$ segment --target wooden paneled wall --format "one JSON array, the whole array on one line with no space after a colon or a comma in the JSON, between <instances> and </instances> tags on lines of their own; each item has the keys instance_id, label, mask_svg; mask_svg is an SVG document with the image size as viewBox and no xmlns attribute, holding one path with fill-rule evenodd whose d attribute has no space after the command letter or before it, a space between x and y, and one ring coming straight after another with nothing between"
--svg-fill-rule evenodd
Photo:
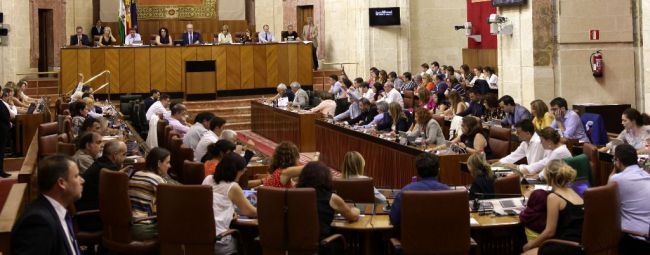
<instances>
[{"instance_id":1,"label":"wooden paneled wall","mask_svg":"<svg viewBox=\"0 0 650 255\"><path fill-rule=\"evenodd\" d=\"M246 20L223 20L209 19L187 20L163 19L159 20L142 20L138 21L138 30L142 37L146 45L150 37L158 34L160 28L166 27L174 40L181 38L181 34L185 31L185 24L192 23L195 31L201 33L202 41L211 40L208 42L212 42L212 35L219 33L223 25L227 24L231 33L244 32L249 28L252 34L255 32L255 25L250 26ZM110 26L115 37L119 40L118 35L118 22L105 22L104 26Z\"/></svg>"},{"instance_id":2,"label":"wooden paneled wall","mask_svg":"<svg viewBox=\"0 0 650 255\"><path fill-rule=\"evenodd\" d=\"M463 63L469 65L470 69L476 66L483 66L481 67L489 66L497 70L498 66L497 57L497 49L470 49L466 48L462 50L463 58Z\"/></svg>"},{"instance_id":3,"label":"wooden paneled wall","mask_svg":"<svg viewBox=\"0 0 650 255\"><path fill-rule=\"evenodd\" d=\"M76 86L78 79L78 73L82 73L87 79L105 70L110 70L111 93L148 93L153 87L165 92L185 92L185 61L192 60L215 60L217 66L215 91L220 90L233 90L267 88L275 87L280 82L287 84L296 81L307 86L312 83L311 54L312 48L310 44L297 43L276 43L271 44L223 45L216 46L208 45L181 47L120 47L98 48L65 48L61 50L61 81L62 91L67 92ZM90 84L95 88L107 81L101 78Z\"/></svg>"}]
</instances>

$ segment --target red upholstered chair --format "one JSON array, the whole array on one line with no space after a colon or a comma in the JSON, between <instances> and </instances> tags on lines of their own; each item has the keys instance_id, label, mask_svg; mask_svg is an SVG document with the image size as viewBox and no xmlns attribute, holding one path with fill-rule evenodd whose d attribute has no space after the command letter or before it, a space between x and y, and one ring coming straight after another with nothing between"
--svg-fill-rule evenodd
<instances>
[{"instance_id":1,"label":"red upholstered chair","mask_svg":"<svg viewBox=\"0 0 650 255\"><path fill-rule=\"evenodd\" d=\"M166 148L165 140L166 138L165 129L168 124L168 121L166 120L159 120L156 127L157 129L157 134L158 146L164 148Z\"/></svg>"},{"instance_id":2,"label":"red upholstered chair","mask_svg":"<svg viewBox=\"0 0 650 255\"><path fill-rule=\"evenodd\" d=\"M494 127L490 127L489 132L489 136L488 143L493 154L494 158L502 158L510 154L511 150L511 136L512 138L511 130L507 128Z\"/></svg>"},{"instance_id":3,"label":"red upholstered chair","mask_svg":"<svg viewBox=\"0 0 650 255\"><path fill-rule=\"evenodd\" d=\"M355 203L363 203L374 204L375 200L374 195L374 187L372 178L353 178L349 179L337 178L332 179L332 185L335 192L337 194L346 201L349 201Z\"/></svg>"},{"instance_id":4,"label":"red upholstered chair","mask_svg":"<svg viewBox=\"0 0 650 255\"><path fill-rule=\"evenodd\" d=\"M57 144L59 140L58 129L58 122L49 122L45 123L39 125L38 130L38 145L39 143L38 151L38 155L41 157L52 155L57 153Z\"/></svg>"},{"instance_id":5,"label":"red upholstered chair","mask_svg":"<svg viewBox=\"0 0 650 255\"><path fill-rule=\"evenodd\" d=\"M126 173L102 169L100 173L99 194L99 204L100 214L103 226L103 231L102 242L104 247L110 251L121 254L157 254L158 250L158 241L154 240L138 241L132 240L130 231L133 224L144 220L151 220L151 218L144 218L136 219L132 217L131 206L128 191L128 181L129 177Z\"/></svg>"},{"instance_id":6,"label":"red upholstered chair","mask_svg":"<svg viewBox=\"0 0 650 255\"><path fill-rule=\"evenodd\" d=\"M459 254L467 255L470 251L472 241L470 237L470 223L468 211L468 192L461 190L450 190L448 191L406 191L402 193L401 218L401 240L391 238L391 243L397 251L401 251L405 254Z\"/></svg>"},{"instance_id":7,"label":"red upholstered chair","mask_svg":"<svg viewBox=\"0 0 650 255\"><path fill-rule=\"evenodd\" d=\"M181 183L186 184L190 185L193 184L199 185L201 184L205 178L204 166L202 163L189 160L183 160L182 174L183 178Z\"/></svg>"},{"instance_id":8,"label":"red upholstered chair","mask_svg":"<svg viewBox=\"0 0 650 255\"><path fill-rule=\"evenodd\" d=\"M495 180L494 189L496 194L502 194L516 196L521 196L521 187L520 180L518 175L509 175L509 176L498 178Z\"/></svg>"},{"instance_id":9,"label":"red upholstered chair","mask_svg":"<svg viewBox=\"0 0 650 255\"><path fill-rule=\"evenodd\" d=\"M179 181L183 179L182 169L183 169L183 159L180 153L180 148L182 144L183 140L173 133L170 133L169 148L168 148L171 154L170 157L170 161L171 167L170 172L175 174Z\"/></svg>"},{"instance_id":10,"label":"red upholstered chair","mask_svg":"<svg viewBox=\"0 0 650 255\"><path fill-rule=\"evenodd\" d=\"M170 132L174 131L173 130L173 129L170 125L166 125L163 131L164 137L164 142L162 146L161 146L159 142L159 146L165 148L169 150L169 143L171 139ZM178 133L175 134L178 136Z\"/></svg>"},{"instance_id":11,"label":"red upholstered chair","mask_svg":"<svg viewBox=\"0 0 650 255\"><path fill-rule=\"evenodd\" d=\"M443 134L446 140L449 140L449 127L450 126L446 125L444 117L436 114L435 114L431 117L436 120L440 126L443 132Z\"/></svg>"},{"instance_id":12,"label":"red upholstered chair","mask_svg":"<svg viewBox=\"0 0 650 255\"><path fill-rule=\"evenodd\" d=\"M260 242L264 254L298 254L317 254L320 246L326 246L338 239L345 243L343 236L339 234L333 235L319 241L319 226L316 205L316 191L312 188L303 188L285 189L269 187L262 187L258 189L258 215ZM467 201L465 201L465 215L467 215Z\"/></svg>"},{"instance_id":13,"label":"red upholstered chair","mask_svg":"<svg viewBox=\"0 0 650 255\"><path fill-rule=\"evenodd\" d=\"M582 247L586 255L597 254L618 254L619 242L622 236L620 219L621 220L619 205L620 207L617 188L617 184L613 182L603 186L587 189L584 194L584 219L582 229L581 243L556 239L546 240L541 246L551 243L555 243L578 247Z\"/></svg>"},{"instance_id":14,"label":"red upholstered chair","mask_svg":"<svg viewBox=\"0 0 650 255\"><path fill-rule=\"evenodd\" d=\"M583 152L588 158L590 163L592 174L591 173L592 179L592 186L598 186L605 185L607 180L601 180L601 175L602 175L600 167L600 163L599 156L598 147L590 143L584 143L582 149L583 147Z\"/></svg>"},{"instance_id":15,"label":"red upholstered chair","mask_svg":"<svg viewBox=\"0 0 650 255\"><path fill-rule=\"evenodd\" d=\"M56 149L57 153L60 153L65 155L72 156L74 155L76 151L75 144L71 143L67 143L59 142L58 141Z\"/></svg>"}]
</instances>

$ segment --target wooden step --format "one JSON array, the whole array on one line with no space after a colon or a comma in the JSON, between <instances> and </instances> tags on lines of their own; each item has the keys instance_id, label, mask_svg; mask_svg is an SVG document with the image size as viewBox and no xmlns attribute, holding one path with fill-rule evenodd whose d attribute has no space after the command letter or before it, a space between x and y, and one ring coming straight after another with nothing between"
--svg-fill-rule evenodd
<instances>
[{"instance_id":1,"label":"wooden step","mask_svg":"<svg viewBox=\"0 0 650 255\"><path fill-rule=\"evenodd\" d=\"M189 109L208 108L227 107L231 107L250 106L250 102L258 98L250 98L248 99L224 99L220 100L200 101L185 101L184 103Z\"/></svg>"},{"instance_id":2,"label":"wooden step","mask_svg":"<svg viewBox=\"0 0 650 255\"><path fill-rule=\"evenodd\" d=\"M236 131L245 130L250 130L251 128L251 123L249 122L245 122L231 123L227 122L225 125L226 130L227 129L231 129Z\"/></svg>"},{"instance_id":3,"label":"wooden step","mask_svg":"<svg viewBox=\"0 0 650 255\"><path fill-rule=\"evenodd\" d=\"M207 112L211 112L219 116L223 115L242 114L250 114L250 106L239 106L237 107L224 107L202 108L188 108L188 112L193 113L197 113L207 111Z\"/></svg>"}]
</instances>

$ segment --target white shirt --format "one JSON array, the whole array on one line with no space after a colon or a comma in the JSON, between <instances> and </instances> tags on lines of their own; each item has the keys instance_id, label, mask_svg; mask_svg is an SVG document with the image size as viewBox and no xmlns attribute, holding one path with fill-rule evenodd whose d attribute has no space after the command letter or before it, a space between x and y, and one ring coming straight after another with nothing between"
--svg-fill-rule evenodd
<instances>
[{"instance_id":1,"label":"white shirt","mask_svg":"<svg viewBox=\"0 0 650 255\"><path fill-rule=\"evenodd\" d=\"M404 107L402 95L397 90L393 88L386 94L386 96L379 100L377 102L384 101L389 104L393 102L398 102L403 109L403 105Z\"/></svg>"},{"instance_id":2,"label":"white shirt","mask_svg":"<svg viewBox=\"0 0 650 255\"><path fill-rule=\"evenodd\" d=\"M14 119L17 114L17 108L14 106L10 105L6 102L3 100L1 100L7 108L10 114L10 118L13 119Z\"/></svg>"},{"instance_id":3,"label":"white shirt","mask_svg":"<svg viewBox=\"0 0 650 255\"><path fill-rule=\"evenodd\" d=\"M196 162L200 162L202 157L207 153L207 149L210 144L215 143L219 140L219 137L212 131L210 130L204 134L201 138L197 145L195 150L194 151L194 161Z\"/></svg>"},{"instance_id":4,"label":"white shirt","mask_svg":"<svg viewBox=\"0 0 650 255\"><path fill-rule=\"evenodd\" d=\"M73 254L75 254L76 250L71 239L71 236L68 230L67 224L65 218L67 212L66 208L57 201L54 199L46 195L43 196L48 200L55 210L59 219L61 225L65 234L69 247Z\"/></svg>"},{"instance_id":5,"label":"white shirt","mask_svg":"<svg viewBox=\"0 0 650 255\"><path fill-rule=\"evenodd\" d=\"M140 34L136 33L134 35L130 34L127 35L125 39L125 45L131 45L135 42L139 42L140 46L142 44L142 40Z\"/></svg>"},{"instance_id":6,"label":"white shirt","mask_svg":"<svg viewBox=\"0 0 650 255\"><path fill-rule=\"evenodd\" d=\"M528 164L532 164L537 162L543 159L546 153L542 145L539 137L537 133L534 133L530 141L526 142L522 141L516 150L512 152L507 156L499 160L500 163L508 163L513 164L521 159L526 158Z\"/></svg>"},{"instance_id":7,"label":"white shirt","mask_svg":"<svg viewBox=\"0 0 650 255\"><path fill-rule=\"evenodd\" d=\"M226 231L230 228L230 224L233 218L235 211L235 205L229 197L229 192L235 182L226 183L222 181L217 184L214 180L213 175L208 175L204 180L201 185L206 185L212 187L213 197L213 211L215 223L215 229L217 234L220 234Z\"/></svg>"},{"instance_id":8,"label":"white shirt","mask_svg":"<svg viewBox=\"0 0 650 255\"><path fill-rule=\"evenodd\" d=\"M170 117L171 113L162 105L161 101L156 101L156 102L152 104L150 108L147 110L146 115L146 119L149 120L150 120L152 115L156 114L160 114L162 113L164 118L166 119Z\"/></svg>"},{"instance_id":9,"label":"white shirt","mask_svg":"<svg viewBox=\"0 0 650 255\"><path fill-rule=\"evenodd\" d=\"M497 82L498 82L498 78L496 74L492 74L489 79L488 82L490 89L498 89Z\"/></svg>"},{"instance_id":10,"label":"white shirt","mask_svg":"<svg viewBox=\"0 0 650 255\"><path fill-rule=\"evenodd\" d=\"M233 43L232 38L231 32L226 35L222 34L224 33L219 33L217 43L221 44L228 43Z\"/></svg>"},{"instance_id":11,"label":"white shirt","mask_svg":"<svg viewBox=\"0 0 650 255\"><path fill-rule=\"evenodd\" d=\"M363 94L363 97L369 100L370 102L374 102L374 97L375 93L372 89L368 89L366 93Z\"/></svg>"},{"instance_id":12,"label":"white shirt","mask_svg":"<svg viewBox=\"0 0 650 255\"><path fill-rule=\"evenodd\" d=\"M566 145L562 145L557 148L549 153L546 157L539 161L526 166L520 166L528 169L529 173L535 173L539 172L538 177L543 180L544 176L544 168L551 160L568 158L572 157L572 156Z\"/></svg>"},{"instance_id":13,"label":"white shirt","mask_svg":"<svg viewBox=\"0 0 650 255\"><path fill-rule=\"evenodd\" d=\"M270 32L261 32L258 34L259 42L262 43L266 43L275 41L272 33Z\"/></svg>"},{"instance_id":14,"label":"white shirt","mask_svg":"<svg viewBox=\"0 0 650 255\"><path fill-rule=\"evenodd\" d=\"M195 150L201 138L208 130L200 123L194 123L189 129L183 138L183 143L194 150Z\"/></svg>"}]
</instances>

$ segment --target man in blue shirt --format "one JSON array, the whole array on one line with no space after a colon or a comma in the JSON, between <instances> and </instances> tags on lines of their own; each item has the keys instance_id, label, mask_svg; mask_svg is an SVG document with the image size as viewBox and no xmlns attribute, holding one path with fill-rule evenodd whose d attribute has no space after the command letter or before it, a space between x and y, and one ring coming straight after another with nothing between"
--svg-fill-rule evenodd
<instances>
[{"instance_id":1,"label":"man in blue shirt","mask_svg":"<svg viewBox=\"0 0 650 255\"><path fill-rule=\"evenodd\" d=\"M506 114L505 118L502 121L502 126L512 126L521 121L525 119L532 119L531 113L524 107L520 105L515 103L513 98L509 95L505 95L498 100L499 106Z\"/></svg>"},{"instance_id":2,"label":"man in blue shirt","mask_svg":"<svg viewBox=\"0 0 650 255\"><path fill-rule=\"evenodd\" d=\"M390 211L390 223L397 228L401 222L401 192L414 190L418 191L439 190L449 190L448 186L437 181L439 170L439 158L433 154L424 152L417 156L415 164L416 166L417 174L420 180L416 182L413 182L403 187L400 192L396 197Z\"/></svg>"},{"instance_id":3,"label":"man in blue shirt","mask_svg":"<svg viewBox=\"0 0 650 255\"><path fill-rule=\"evenodd\" d=\"M468 108L464 111L456 115L463 117L470 115L480 118L484 115L485 115L485 107L481 102L481 96L477 89L472 88L474 89L470 89L469 93L470 103Z\"/></svg>"},{"instance_id":4,"label":"man in blue shirt","mask_svg":"<svg viewBox=\"0 0 650 255\"><path fill-rule=\"evenodd\" d=\"M558 129L565 139L575 139L581 142L589 142L588 138L585 131L584 125L578 114L572 110L568 110L568 104L566 100L561 97L557 97L550 102L551 108L551 112L555 118L551 125L552 128Z\"/></svg>"}]
</instances>

